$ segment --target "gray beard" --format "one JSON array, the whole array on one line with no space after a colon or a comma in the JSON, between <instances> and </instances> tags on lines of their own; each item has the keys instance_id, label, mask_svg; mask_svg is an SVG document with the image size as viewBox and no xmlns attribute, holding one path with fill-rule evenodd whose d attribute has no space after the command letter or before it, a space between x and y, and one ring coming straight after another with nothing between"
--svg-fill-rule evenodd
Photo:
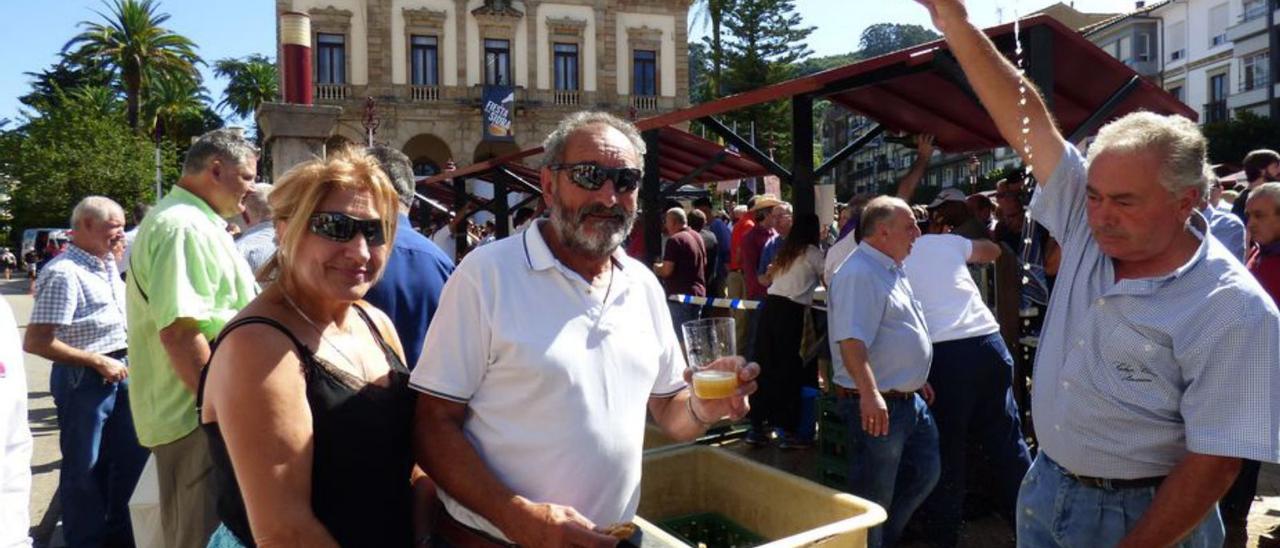
<instances>
[{"instance_id":1,"label":"gray beard","mask_svg":"<svg viewBox=\"0 0 1280 548\"><path fill-rule=\"evenodd\" d=\"M599 205L589 205L572 212L557 197L553 197L549 221L559 240L569 249L595 259L602 259L611 255L626 239L633 227L636 217L634 212L628 213L620 205L610 208ZM596 223L601 231L593 234L584 229L584 220L588 215L613 211L619 215L621 219Z\"/></svg>"}]
</instances>

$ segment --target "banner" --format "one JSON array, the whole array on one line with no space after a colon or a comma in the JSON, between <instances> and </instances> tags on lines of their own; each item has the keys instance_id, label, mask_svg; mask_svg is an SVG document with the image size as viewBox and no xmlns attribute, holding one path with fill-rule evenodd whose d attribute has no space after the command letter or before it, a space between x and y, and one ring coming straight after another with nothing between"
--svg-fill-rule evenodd
<instances>
[{"instance_id":1,"label":"banner","mask_svg":"<svg viewBox=\"0 0 1280 548\"><path fill-rule=\"evenodd\" d=\"M780 199L781 197L781 182L779 177L772 175L768 175L763 178L764 184L764 192L770 194Z\"/></svg>"},{"instance_id":2,"label":"banner","mask_svg":"<svg viewBox=\"0 0 1280 548\"><path fill-rule=\"evenodd\" d=\"M482 133L482 141L495 141L514 142L513 124L514 104L514 88L507 86L485 86L483 91L482 110L482 118L484 126Z\"/></svg>"}]
</instances>

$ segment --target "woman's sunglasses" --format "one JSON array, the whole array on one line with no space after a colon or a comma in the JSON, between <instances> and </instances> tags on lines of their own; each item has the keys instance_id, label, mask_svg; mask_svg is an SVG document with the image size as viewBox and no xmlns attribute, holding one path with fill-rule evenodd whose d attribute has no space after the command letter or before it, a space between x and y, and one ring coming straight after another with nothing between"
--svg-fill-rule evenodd
<instances>
[{"instance_id":1,"label":"woman's sunglasses","mask_svg":"<svg viewBox=\"0 0 1280 548\"><path fill-rule=\"evenodd\" d=\"M547 167L553 171L568 171L569 179L578 186L589 191L595 191L602 187L606 180L613 180L616 193L632 192L640 185L643 174L640 169L627 167L613 168L604 167L592 162L583 162L574 164L555 164Z\"/></svg>"},{"instance_id":2,"label":"woman's sunglasses","mask_svg":"<svg viewBox=\"0 0 1280 548\"><path fill-rule=\"evenodd\" d=\"M310 218L309 227L311 232L327 239L338 242L348 242L359 233L363 234L369 246L379 246L385 244L385 235L381 219L360 220L343 213L333 212L320 212L313 214Z\"/></svg>"}]
</instances>

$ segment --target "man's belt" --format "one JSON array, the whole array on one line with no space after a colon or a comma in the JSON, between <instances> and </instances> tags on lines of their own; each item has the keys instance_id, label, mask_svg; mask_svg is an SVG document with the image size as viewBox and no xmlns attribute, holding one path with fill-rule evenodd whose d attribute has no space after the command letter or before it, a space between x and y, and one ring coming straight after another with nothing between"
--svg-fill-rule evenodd
<instances>
[{"instance_id":1,"label":"man's belt","mask_svg":"<svg viewBox=\"0 0 1280 548\"><path fill-rule=\"evenodd\" d=\"M1063 469L1063 474L1085 486L1098 489L1111 490L1133 489L1157 487L1165 480L1165 476L1130 479L1110 479L1076 475Z\"/></svg>"},{"instance_id":2,"label":"man's belt","mask_svg":"<svg viewBox=\"0 0 1280 548\"><path fill-rule=\"evenodd\" d=\"M127 347L120 349L114 351L105 353L104 355L113 359L120 360L124 360L127 356Z\"/></svg>"},{"instance_id":3,"label":"man's belt","mask_svg":"<svg viewBox=\"0 0 1280 548\"><path fill-rule=\"evenodd\" d=\"M517 545L502 541L488 534L465 525L457 521L446 511L442 509L437 520L438 533L452 548L511 548Z\"/></svg>"},{"instance_id":4,"label":"man's belt","mask_svg":"<svg viewBox=\"0 0 1280 548\"><path fill-rule=\"evenodd\" d=\"M883 398L890 399L910 399L914 396L915 392L904 392L896 390L879 392ZM838 397L851 398L856 398L861 396L858 390L843 387L836 385L835 390Z\"/></svg>"}]
</instances>

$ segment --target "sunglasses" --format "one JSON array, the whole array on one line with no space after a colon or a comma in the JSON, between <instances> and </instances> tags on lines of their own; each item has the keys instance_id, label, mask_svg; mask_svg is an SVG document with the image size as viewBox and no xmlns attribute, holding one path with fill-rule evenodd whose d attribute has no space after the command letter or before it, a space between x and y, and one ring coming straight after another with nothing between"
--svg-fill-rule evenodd
<instances>
[{"instance_id":1,"label":"sunglasses","mask_svg":"<svg viewBox=\"0 0 1280 548\"><path fill-rule=\"evenodd\" d=\"M343 213L333 212L320 212L313 214L310 218L309 227L311 232L327 239L338 242L348 242L359 233L363 234L369 246L379 246L385 244L385 235L381 219L360 220Z\"/></svg>"},{"instance_id":2,"label":"sunglasses","mask_svg":"<svg viewBox=\"0 0 1280 548\"><path fill-rule=\"evenodd\" d=\"M594 191L602 187L606 180L614 180L615 192L624 193L633 191L640 185L643 174L640 169L627 167L613 168L604 167L592 162L583 162L574 164L556 164L547 167L553 171L567 171L572 182L585 190Z\"/></svg>"}]
</instances>

